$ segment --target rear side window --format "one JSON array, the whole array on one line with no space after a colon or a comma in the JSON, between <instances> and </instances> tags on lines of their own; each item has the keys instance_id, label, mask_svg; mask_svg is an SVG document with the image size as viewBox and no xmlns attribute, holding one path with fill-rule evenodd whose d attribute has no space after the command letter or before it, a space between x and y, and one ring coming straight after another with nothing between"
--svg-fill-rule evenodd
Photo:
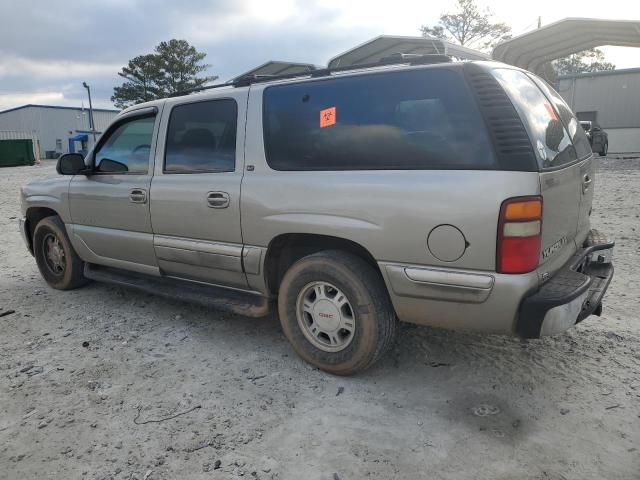
<instances>
[{"instance_id":1,"label":"rear side window","mask_svg":"<svg viewBox=\"0 0 640 480\"><path fill-rule=\"evenodd\" d=\"M528 128L541 168L552 168L559 167L577 160L577 154L570 137L566 130L556 110L535 83L523 72L510 69L494 69L493 73L507 93L511 99L518 112Z\"/></svg>"},{"instance_id":2,"label":"rear side window","mask_svg":"<svg viewBox=\"0 0 640 480\"><path fill-rule=\"evenodd\" d=\"M169 173L189 173L222 172L235 171L235 158L237 119L237 106L235 101L231 99L221 99L180 105L173 108L171 112L168 128L166 146L164 172Z\"/></svg>"},{"instance_id":3,"label":"rear side window","mask_svg":"<svg viewBox=\"0 0 640 480\"><path fill-rule=\"evenodd\" d=\"M542 79L532 76L534 80L556 107L560 117L567 129L576 150L577 157L581 159L591 154L592 150L589 141L584 132L585 129L579 127L579 122L569 107L561 96L550 86Z\"/></svg>"},{"instance_id":4,"label":"rear side window","mask_svg":"<svg viewBox=\"0 0 640 480\"><path fill-rule=\"evenodd\" d=\"M278 170L375 170L406 169L493 169L497 168L492 148L483 121L462 77L457 72L444 69L432 69L366 75L271 87L264 92L264 124L267 161L271 168Z\"/></svg>"}]
</instances>

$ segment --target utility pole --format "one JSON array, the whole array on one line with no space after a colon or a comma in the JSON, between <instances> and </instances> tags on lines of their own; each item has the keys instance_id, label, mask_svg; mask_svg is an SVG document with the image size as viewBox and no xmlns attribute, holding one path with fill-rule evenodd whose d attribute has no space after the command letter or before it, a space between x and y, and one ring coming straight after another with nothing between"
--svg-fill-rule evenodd
<instances>
[{"instance_id":1,"label":"utility pole","mask_svg":"<svg viewBox=\"0 0 640 480\"><path fill-rule=\"evenodd\" d=\"M541 20L541 15L540 17L539 15L538 20L537 28L540 29L542 25Z\"/></svg>"},{"instance_id":2,"label":"utility pole","mask_svg":"<svg viewBox=\"0 0 640 480\"><path fill-rule=\"evenodd\" d=\"M87 89L88 93L89 104L89 108L90 112L89 111L90 128L92 133L94 146L95 148L96 140L96 133L93 114L92 103L91 97L90 86L85 82L83 82L83 86Z\"/></svg>"}]
</instances>

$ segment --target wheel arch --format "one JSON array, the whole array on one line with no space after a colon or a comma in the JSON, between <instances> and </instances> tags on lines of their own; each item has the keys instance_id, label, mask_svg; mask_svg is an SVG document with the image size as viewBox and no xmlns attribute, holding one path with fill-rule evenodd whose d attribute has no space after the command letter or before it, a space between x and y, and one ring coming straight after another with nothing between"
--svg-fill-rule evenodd
<instances>
[{"instance_id":1,"label":"wheel arch","mask_svg":"<svg viewBox=\"0 0 640 480\"><path fill-rule=\"evenodd\" d=\"M33 238L36 226L44 218L52 216L60 216L58 212L50 207L32 206L27 209L25 217L25 232L28 242L29 249L33 254Z\"/></svg>"},{"instance_id":2,"label":"wheel arch","mask_svg":"<svg viewBox=\"0 0 640 480\"><path fill-rule=\"evenodd\" d=\"M358 243L344 238L319 234L299 233L285 233L274 237L269 244L264 261L264 272L266 285L270 293L277 294L281 281L289 267L303 257L326 250L341 250L359 257L372 266L384 282L383 277L377 262L373 256L365 247Z\"/></svg>"}]
</instances>

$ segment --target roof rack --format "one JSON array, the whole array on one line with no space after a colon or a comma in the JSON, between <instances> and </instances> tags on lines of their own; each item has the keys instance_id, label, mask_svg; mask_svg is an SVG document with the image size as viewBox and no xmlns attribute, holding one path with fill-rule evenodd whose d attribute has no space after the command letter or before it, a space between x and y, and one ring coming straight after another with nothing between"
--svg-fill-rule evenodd
<instances>
[{"instance_id":1,"label":"roof rack","mask_svg":"<svg viewBox=\"0 0 640 480\"><path fill-rule=\"evenodd\" d=\"M176 97L211 89L226 87L240 87L277 80L282 80L306 77L314 78L328 76L333 73L347 71L352 71L371 68L388 65L397 65L401 64L416 65L423 65L445 63L453 62L451 56L440 54L412 54L394 53L375 62L340 67L326 68L280 75L267 75L263 74L257 75L246 75L235 79L231 82L195 88L171 94L170 97Z\"/></svg>"},{"instance_id":2,"label":"roof rack","mask_svg":"<svg viewBox=\"0 0 640 480\"><path fill-rule=\"evenodd\" d=\"M427 64L448 63L452 61L451 56L440 54L417 54L395 53L382 58L376 63L381 64L395 64L408 63L412 65L423 64Z\"/></svg>"},{"instance_id":3,"label":"roof rack","mask_svg":"<svg viewBox=\"0 0 640 480\"><path fill-rule=\"evenodd\" d=\"M241 78L252 75L279 75L295 73L303 73L322 68L310 63L291 62L278 60L270 60L227 81L230 84Z\"/></svg>"},{"instance_id":4,"label":"roof rack","mask_svg":"<svg viewBox=\"0 0 640 480\"><path fill-rule=\"evenodd\" d=\"M379 61L370 63L330 68L319 69L308 72L288 74L284 75L265 75L249 76L238 79L233 85L237 87L250 85L256 83L261 83L270 81L304 77L309 77L314 78L328 76L333 73L348 71L352 71L377 67L387 65L403 64L414 65L421 65L443 63L452 61L451 57L444 55L437 54L415 55L397 53L384 58Z\"/></svg>"},{"instance_id":5,"label":"roof rack","mask_svg":"<svg viewBox=\"0 0 640 480\"><path fill-rule=\"evenodd\" d=\"M176 92L169 94L169 98L177 97L199 92L206 90L225 87L233 86L229 83L220 83L222 84L217 84L205 86L198 87L191 89L184 90Z\"/></svg>"}]
</instances>

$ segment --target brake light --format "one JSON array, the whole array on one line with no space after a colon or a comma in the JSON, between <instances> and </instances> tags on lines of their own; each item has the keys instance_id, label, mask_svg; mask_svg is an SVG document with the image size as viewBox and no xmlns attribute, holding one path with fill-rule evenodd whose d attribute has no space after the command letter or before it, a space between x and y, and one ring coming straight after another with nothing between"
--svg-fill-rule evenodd
<instances>
[{"instance_id":1,"label":"brake light","mask_svg":"<svg viewBox=\"0 0 640 480\"><path fill-rule=\"evenodd\" d=\"M504 201L501 207L498 228L497 256L496 261L498 272L511 274L531 272L537 268L540 254L542 226L542 197L537 196L533 197L515 197Z\"/></svg>"}]
</instances>

